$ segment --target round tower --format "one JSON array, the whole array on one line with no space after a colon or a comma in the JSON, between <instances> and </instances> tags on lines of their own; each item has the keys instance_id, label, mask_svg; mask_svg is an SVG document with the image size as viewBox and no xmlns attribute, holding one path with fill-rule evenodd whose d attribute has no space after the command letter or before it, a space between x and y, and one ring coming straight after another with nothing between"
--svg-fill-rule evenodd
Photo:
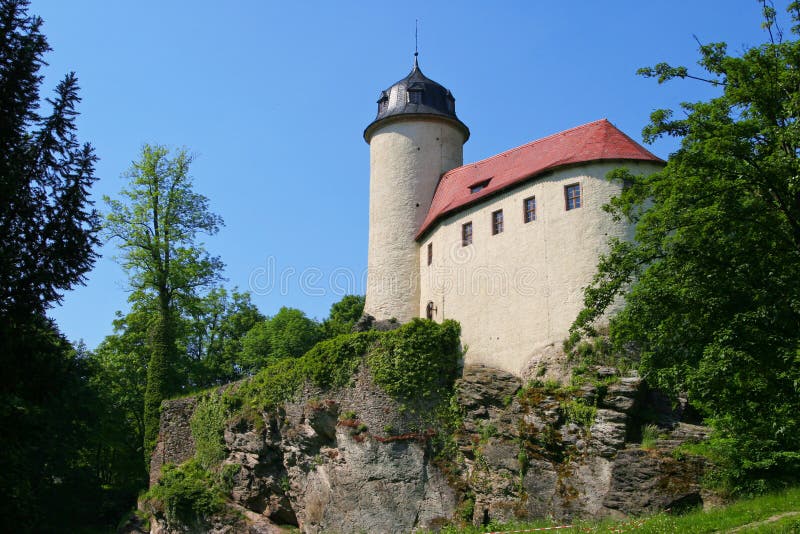
<instances>
[{"instance_id":1,"label":"round tower","mask_svg":"<svg viewBox=\"0 0 800 534\"><path fill-rule=\"evenodd\" d=\"M439 180L443 173L463 164L463 145L469 137L469 130L456 116L454 98L450 91L422 74L415 54L414 66L410 74L379 94L377 118L364 130L364 138L370 146L370 203L368 269L365 312L379 320L395 318L403 323L419 315L419 249L415 237L428 211Z\"/></svg>"}]
</instances>

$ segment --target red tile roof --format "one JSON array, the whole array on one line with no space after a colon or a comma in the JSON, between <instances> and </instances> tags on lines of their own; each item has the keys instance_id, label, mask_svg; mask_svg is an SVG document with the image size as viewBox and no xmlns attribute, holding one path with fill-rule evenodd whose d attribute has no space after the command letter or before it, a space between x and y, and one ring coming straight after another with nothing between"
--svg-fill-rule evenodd
<instances>
[{"instance_id":1,"label":"red tile roof","mask_svg":"<svg viewBox=\"0 0 800 534\"><path fill-rule=\"evenodd\" d=\"M496 193L535 177L545 171L567 165L602 160L632 160L664 162L619 130L606 119L600 119L526 144L475 163L464 165L446 172L439 182L428 213L417 235L418 239L441 218L482 200ZM470 188L488 180L488 184L478 192L471 193Z\"/></svg>"}]
</instances>

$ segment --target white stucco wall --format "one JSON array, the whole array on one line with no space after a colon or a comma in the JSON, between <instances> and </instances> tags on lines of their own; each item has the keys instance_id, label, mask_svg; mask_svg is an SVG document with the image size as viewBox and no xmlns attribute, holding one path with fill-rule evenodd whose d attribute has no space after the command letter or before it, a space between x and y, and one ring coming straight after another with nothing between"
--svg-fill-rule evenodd
<instances>
[{"instance_id":1,"label":"white stucco wall","mask_svg":"<svg viewBox=\"0 0 800 534\"><path fill-rule=\"evenodd\" d=\"M379 319L396 318L403 323L418 315L419 291L418 245L415 241L415 235L426 215L441 174L462 164L465 134L451 123L433 117L429 119L418 117L388 122L372 133L370 140L370 203L368 269L365 312Z\"/></svg>"},{"instance_id":2,"label":"white stucco wall","mask_svg":"<svg viewBox=\"0 0 800 534\"><path fill-rule=\"evenodd\" d=\"M465 359L467 363L479 363L500 368L519 375L529 361L553 345L560 346L582 305L584 287L588 285L595 273L598 256L607 250L608 237L614 236L631 239L633 230L624 222L615 223L601 208L622 187L603 178L611 170L624 164L619 162L599 162L559 170L489 199L443 220L419 242L420 287L419 316L425 317L427 303L431 300L436 308L434 320L455 319L462 324L462 342L469 347ZM575 183L581 184L582 204L580 208L566 211L564 187ZM536 196L537 213L535 222L523 223L523 199ZM651 173L661 168L657 164L642 162L624 162L633 173ZM491 213L502 208L504 216L504 232L492 236ZM461 246L462 224L470 221L473 226L473 245ZM427 245L433 243L433 263L427 266Z\"/></svg>"}]
</instances>

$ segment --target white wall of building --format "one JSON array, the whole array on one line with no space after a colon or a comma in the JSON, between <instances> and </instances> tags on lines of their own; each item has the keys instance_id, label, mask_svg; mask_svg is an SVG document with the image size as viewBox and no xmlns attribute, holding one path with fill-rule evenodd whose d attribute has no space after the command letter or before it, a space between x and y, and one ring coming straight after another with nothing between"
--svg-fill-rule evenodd
<instances>
[{"instance_id":1,"label":"white wall of building","mask_svg":"<svg viewBox=\"0 0 800 534\"><path fill-rule=\"evenodd\" d=\"M427 213L441 174L463 164L464 132L450 122L431 116L427 117L411 117L388 121L373 132L368 140L370 144L370 205L368 267L365 312L379 319L396 318L403 323L418 315L419 289L418 245L415 241L415 235Z\"/></svg>"},{"instance_id":2,"label":"white wall of building","mask_svg":"<svg viewBox=\"0 0 800 534\"><path fill-rule=\"evenodd\" d=\"M466 363L481 363L520 375L531 359L560 347L583 303L583 290L595 275L598 256L606 251L608 239L613 236L631 240L633 229L623 221L615 222L601 209L622 187L604 179L610 170L623 165L635 173L652 173L662 168L656 163L627 161L623 162L599 162L560 169L443 219L418 244L420 287L417 314L425 318L428 301L435 304L434 320L455 319L462 324L462 343L467 346ZM565 185L581 184L582 207L567 211L565 207ZM536 196L537 212L535 222L524 223L523 199ZM503 209L504 232L492 236L492 212ZM474 243L462 247L462 224L472 221ZM427 247L433 243L433 262L427 265Z\"/></svg>"}]
</instances>

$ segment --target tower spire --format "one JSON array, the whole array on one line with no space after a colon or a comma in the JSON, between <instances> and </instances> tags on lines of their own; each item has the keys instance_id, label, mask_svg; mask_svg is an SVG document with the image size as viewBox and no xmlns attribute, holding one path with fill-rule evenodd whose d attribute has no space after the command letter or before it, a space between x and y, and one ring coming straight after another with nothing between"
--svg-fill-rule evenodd
<instances>
[{"instance_id":1,"label":"tower spire","mask_svg":"<svg viewBox=\"0 0 800 534\"><path fill-rule=\"evenodd\" d=\"M414 63L414 67L418 69L418 19L415 19L415 44Z\"/></svg>"}]
</instances>

